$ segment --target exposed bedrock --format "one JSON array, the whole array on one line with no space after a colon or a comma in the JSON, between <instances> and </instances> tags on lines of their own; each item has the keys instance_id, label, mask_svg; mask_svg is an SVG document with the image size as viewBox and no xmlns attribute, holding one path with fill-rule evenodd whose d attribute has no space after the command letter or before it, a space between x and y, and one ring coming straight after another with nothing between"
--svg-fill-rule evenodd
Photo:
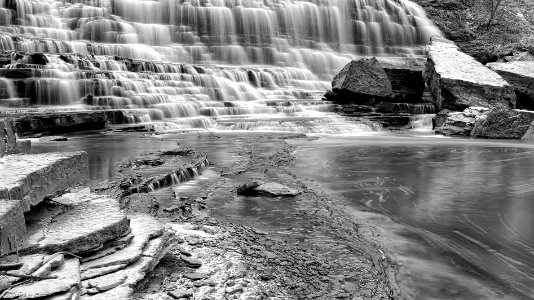
<instances>
[{"instance_id":1,"label":"exposed bedrock","mask_svg":"<svg viewBox=\"0 0 534 300\"><path fill-rule=\"evenodd\" d=\"M28 211L30 207L39 203L49 194L62 190L79 183L88 177L87 156L86 152L73 152L70 153L17 154L0 157L0 199L4 199L19 200L24 211Z\"/></svg>"},{"instance_id":2,"label":"exposed bedrock","mask_svg":"<svg viewBox=\"0 0 534 300\"><path fill-rule=\"evenodd\" d=\"M126 122L127 117L123 111L119 110L107 110L105 111L57 112L28 114L16 117L15 122L19 136L30 136L36 134L56 134L70 132L102 129L112 124L121 124Z\"/></svg>"},{"instance_id":3,"label":"exposed bedrock","mask_svg":"<svg viewBox=\"0 0 534 300\"><path fill-rule=\"evenodd\" d=\"M433 37L430 44L427 48L427 60L426 69L424 74L425 80L431 91L434 101L438 108L443 108L460 111L472 106L481 107L514 108L516 104L516 98L514 90L499 74L487 68L472 57L460 51L459 49L453 42L440 38Z\"/></svg>"},{"instance_id":4,"label":"exposed bedrock","mask_svg":"<svg viewBox=\"0 0 534 300\"><path fill-rule=\"evenodd\" d=\"M495 71L503 77L514 88L517 98L517 108L520 109L534 110L534 61L523 61L519 62L502 63L491 63L486 66Z\"/></svg>"}]
</instances>

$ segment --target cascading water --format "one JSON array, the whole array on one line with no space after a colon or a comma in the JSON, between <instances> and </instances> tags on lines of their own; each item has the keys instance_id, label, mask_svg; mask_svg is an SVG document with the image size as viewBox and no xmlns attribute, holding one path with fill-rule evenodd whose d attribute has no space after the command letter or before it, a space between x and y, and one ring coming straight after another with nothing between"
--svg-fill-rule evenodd
<instances>
[{"instance_id":1,"label":"cascading water","mask_svg":"<svg viewBox=\"0 0 534 300\"><path fill-rule=\"evenodd\" d=\"M418 5L404 0L311 0L305 1L283 0L163 0L149 1L127 0L0 0L0 50L5 50L0 62L0 97L3 103L18 103L17 99L34 106L76 106L94 109L124 109L132 122L162 120L171 121L176 127L271 128L290 118L318 118L331 109L331 102L320 100L322 95L330 86L330 80L349 60L359 56L412 57L422 54L422 47L431 35L441 34Z\"/></svg>"}]
</instances>

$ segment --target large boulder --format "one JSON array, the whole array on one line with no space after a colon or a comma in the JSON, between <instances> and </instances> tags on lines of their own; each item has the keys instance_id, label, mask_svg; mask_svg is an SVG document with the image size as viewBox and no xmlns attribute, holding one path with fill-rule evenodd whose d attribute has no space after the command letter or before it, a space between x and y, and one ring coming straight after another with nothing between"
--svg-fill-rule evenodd
<instances>
[{"instance_id":1,"label":"large boulder","mask_svg":"<svg viewBox=\"0 0 534 300\"><path fill-rule=\"evenodd\" d=\"M534 110L534 61L520 61L522 62L514 61L516 62L504 63L491 63L486 66L495 71L504 78L507 82L514 87L517 98L517 108L522 109Z\"/></svg>"},{"instance_id":2,"label":"large boulder","mask_svg":"<svg viewBox=\"0 0 534 300\"><path fill-rule=\"evenodd\" d=\"M472 57L460 51L459 49L453 42L440 38L433 37L430 44L427 48L427 62L424 76L426 82L429 87L438 108L445 108L453 110L460 111L472 106L480 107L515 108L516 97L513 88L500 75L486 67Z\"/></svg>"},{"instance_id":3,"label":"large boulder","mask_svg":"<svg viewBox=\"0 0 534 300\"><path fill-rule=\"evenodd\" d=\"M473 130L471 136L476 137L500 139L515 139L534 140L534 111L498 109L493 109L484 117L477 119Z\"/></svg>"},{"instance_id":4,"label":"large boulder","mask_svg":"<svg viewBox=\"0 0 534 300\"><path fill-rule=\"evenodd\" d=\"M445 109L439 112L433 119L433 128L436 133L448 136L470 136L472 131L475 126L476 120L485 116L489 112L489 108L477 107L470 107L461 112L456 112Z\"/></svg>"},{"instance_id":5,"label":"large boulder","mask_svg":"<svg viewBox=\"0 0 534 300\"><path fill-rule=\"evenodd\" d=\"M350 62L333 78L332 85L332 90L335 95L335 100L340 103L370 104L393 97L393 91L391 83L386 73L376 58L364 59L354 60Z\"/></svg>"},{"instance_id":6,"label":"large boulder","mask_svg":"<svg viewBox=\"0 0 534 300\"><path fill-rule=\"evenodd\" d=\"M422 102L423 94L425 90L425 84L423 76L424 66L422 63L417 63L417 62L399 65L401 64L381 62L381 64L391 84L393 92L393 97L392 102L403 103L418 103Z\"/></svg>"}]
</instances>

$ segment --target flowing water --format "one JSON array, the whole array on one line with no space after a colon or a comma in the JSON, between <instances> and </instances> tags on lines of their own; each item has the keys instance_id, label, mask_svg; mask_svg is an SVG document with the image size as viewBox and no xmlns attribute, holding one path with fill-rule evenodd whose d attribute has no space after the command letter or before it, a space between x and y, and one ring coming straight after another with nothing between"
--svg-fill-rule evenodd
<instances>
[{"instance_id":1,"label":"flowing water","mask_svg":"<svg viewBox=\"0 0 534 300\"><path fill-rule=\"evenodd\" d=\"M15 50L23 53L6 52L0 65L0 105L18 107L27 105L34 107L44 106L48 109L122 109L127 111L129 122L165 120L175 128L202 127L206 128L260 130L298 127L294 120L340 123L337 119L328 114L333 104L320 98L330 86L330 79L351 59L363 56L377 56L381 59L403 63L421 59L422 49L431 35L440 35L439 31L416 4L405 0L171 0L77 0L65 1L43 0L0 0L0 50ZM46 56L26 54L22 52L44 52Z\"/></svg>"}]
</instances>

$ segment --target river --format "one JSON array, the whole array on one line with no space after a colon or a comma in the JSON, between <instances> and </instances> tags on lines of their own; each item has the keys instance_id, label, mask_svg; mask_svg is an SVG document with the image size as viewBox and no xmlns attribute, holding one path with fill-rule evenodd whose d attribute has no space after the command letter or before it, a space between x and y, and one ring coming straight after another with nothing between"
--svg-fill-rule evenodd
<instances>
[{"instance_id":1,"label":"river","mask_svg":"<svg viewBox=\"0 0 534 300\"><path fill-rule=\"evenodd\" d=\"M446 138L430 135L426 132L407 131L403 132L379 132L356 135L332 135L290 140L296 147L294 173L312 179L330 192L343 197L348 212L364 217L385 232L384 241L401 266L399 279L405 294L416 299L528 299L534 294L534 220L534 182L531 174L534 169L534 144L525 142ZM229 164L237 159L232 151L234 144L221 132L222 138L199 138L195 135L167 135L141 138L128 135L95 134L72 136L61 145L63 150L85 150L89 153L91 181L111 179L116 162L128 160L148 151L170 149L178 143L192 146L209 153L209 159L216 164L193 181L173 188L181 197L193 194L218 178L215 168ZM291 226L292 215L299 206L283 201L248 201L242 197L235 197L230 201L216 207L216 213L243 223L263 222L275 227L281 232ZM35 142L33 151L51 151L57 148L57 143ZM159 197L168 197L169 193L164 192ZM376 217L376 212L388 218Z\"/></svg>"}]
</instances>

